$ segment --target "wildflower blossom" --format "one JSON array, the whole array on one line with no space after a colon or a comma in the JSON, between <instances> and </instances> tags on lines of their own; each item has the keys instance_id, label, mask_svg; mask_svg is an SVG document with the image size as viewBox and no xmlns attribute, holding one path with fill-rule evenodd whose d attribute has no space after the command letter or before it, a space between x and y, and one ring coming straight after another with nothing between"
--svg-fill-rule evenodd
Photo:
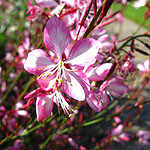
<instances>
[{"instance_id":1,"label":"wildflower blossom","mask_svg":"<svg viewBox=\"0 0 150 150\"><path fill-rule=\"evenodd\" d=\"M114 77L109 80L104 81L100 87L98 88L100 89L92 90L91 91L88 98L87 97L87 101L89 105L94 111L99 112L106 108L108 105L111 97L113 100L113 97L119 97L123 94L128 92L129 90L128 86L127 86L122 82L120 77ZM107 68L105 73L105 70L104 73L101 74L102 78L100 79L104 79L108 73L108 72ZM96 78L94 79L97 79L97 77L95 76Z\"/></svg>"},{"instance_id":2,"label":"wildflower blossom","mask_svg":"<svg viewBox=\"0 0 150 150\"><path fill-rule=\"evenodd\" d=\"M42 9L38 6L36 6L32 4L28 1L27 0L28 10L26 13L27 14L31 13L30 14L27 18L29 21L35 21L38 17L39 16L42 14Z\"/></svg>"},{"instance_id":3,"label":"wildflower blossom","mask_svg":"<svg viewBox=\"0 0 150 150\"><path fill-rule=\"evenodd\" d=\"M86 76L82 71L82 70L85 66L89 66L93 64L96 60L95 56L96 57L98 50L95 40L90 38L88 39L84 39L77 41L70 51L68 58L66 58L65 51L65 49L69 43L71 39L69 31L64 24L64 23L55 17L52 17L47 23L47 24L44 31L44 42L47 48L54 53L57 57L57 58L56 62L52 61L50 57L46 54L46 52L40 49L32 50L34 51L30 52L28 56L24 66L25 70L26 70L31 73L39 76L38 81L38 82L42 89L47 90L51 89L57 82L59 86L61 83L62 85L63 91L73 98L79 100L85 100L85 99L88 95L88 80ZM78 91L80 91L80 95L77 95Z\"/></svg>"},{"instance_id":4,"label":"wildflower blossom","mask_svg":"<svg viewBox=\"0 0 150 150\"><path fill-rule=\"evenodd\" d=\"M97 112L99 112L104 109L106 108L109 103L109 98L106 92L103 90L98 89L94 88L94 90L91 89L90 93L87 99L87 102L92 109ZM89 69L86 73L89 79L89 80L98 81L102 80L106 77L110 70L112 66L112 63L106 63L104 64L103 64L92 69Z\"/></svg>"},{"instance_id":5,"label":"wildflower blossom","mask_svg":"<svg viewBox=\"0 0 150 150\"><path fill-rule=\"evenodd\" d=\"M51 17L53 18L49 19L44 30L44 42L47 48L57 56L57 58L53 60L45 51L41 49L37 49L30 52L25 63L24 68L29 72L38 76L37 80L39 84L41 89L46 93L42 94L40 90L35 94L37 94L36 109L38 121L43 120L51 114L53 107L53 101L59 106L61 106L66 114L69 114L70 110L71 110L62 93L60 87L66 94L75 99L81 101L85 100L88 96L89 92L89 81L86 75L83 71L84 69L95 63L98 50L97 41L91 38L79 40L74 44L67 57L66 53L68 50L67 46L71 40L71 36L69 31L62 21L61 21L55 17ZM53 93L50 93L51 89L53 89Z\"/></svg>"},{"instance_id":6,"label":"wildflower blossom","mask_svg":"<svg viewBox=\"0 0 150 150\"><path fill-rule=\"evenodd\" d=\"M137 67L142 73L143 74L150 71L150 59L147 60L143 63L145 64L138 64Z\"/></svg>"}]
</instances>

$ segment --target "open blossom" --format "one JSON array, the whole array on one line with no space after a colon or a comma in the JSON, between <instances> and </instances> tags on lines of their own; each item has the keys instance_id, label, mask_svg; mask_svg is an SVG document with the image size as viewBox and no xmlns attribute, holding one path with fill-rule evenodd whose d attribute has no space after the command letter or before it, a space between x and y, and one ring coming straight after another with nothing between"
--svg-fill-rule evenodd
<instances>
[{"instance_id":1,"label":"open blossom","mask_svg":"<svg viewBox=\"0 0 150 150\"><path fill-rule=\"evenodd\" d=\"M87 97L87 102L90 107L96 112L100 112L101 111L107 107L109 103L109 98L106 93L105 91L101 92L100 91L96 92L91 90L91 91L88 98Z\"/></svg>"},{"instance_id":2,"label":"open blossom","mask_svg":"<svg viewBox=\"0 0 150 150\"><path fill-rule=\"evenodd\" d=\"M118 77L114 77L109 80L104 81L100 87L98 88L100 89L95 90L91 90L91 91L88 98L87 97L87 101L89 105L94 111L99 112L106 108L108 106L110 99L111 98L115 97L117 98L121 96L123 95L121 94L127 93L129 90L128 86L127 86L122 82L122 78ZM100 79L104 79L108 73L108 68L103 70L107 70L103 72L105 73L101 73L102 78ZM108 66L112 63L106 63ZM97 79L96 74L95 78L96 77L95 79L96 79ZM96 80L94 80L96 81L98 80Z\"/></svg>"},{"instance_id":3,"label":"open blossom","mask_svg":"<svg viewBox=\"0 0 150 150\"><path fill-rule=\"evenodd\" d=\"M145 64L138 64L137 67L141 72L141 73L145 79L146 79L149 84L150 82L150 59L147 60L143 63Z\"/></svg>"},{"instance_id":4,"label":"open blossom","mask_svg":"<svg viewBox=\"0 0 150 150\"><path fill-rule=\"evenodd\" d=\"M33 51L29 53L26 61L24 67L27 71L38 76L39 76L38 81L38 82L42 89L46 90L47 91L51 89L57 83L58 85L62 84L63 91L71 97L77 100L81 100L81 101L86 99L88 95L88 79L84 73L82 71L85 66L87 67L93 64L96 60L96 56L98 51L98 47L95 40L91 38L87 39L82 39L76 42L70 51L69 55L70 56L66 57L65 52L67 46L71 40L70 32L69 31L64 24L64 23L55 17L51 17L53 18L49 19L44 30L44 42L47 48L51 51L57 56L57 60L53 61L52 61L50 56L44 51L40 49L33 50ZM80 94L76 93L80 92Z\"/></svg>"},{"instance_id":5,"label":"open blossom","mask_svg":"<svg viewBox=\"0 0 150 150\"><path fill-rule=\"evenodd\" d=\"M29 97L30 97L35 93L37 94L36 109L38 121L40 121L44 119L50 115L52 111L53 107L53 101L59 106L59 104L67 115L70 111L71 110L63 95L61 91L65 92L66 94L75 99L81 101L85 100L88 96L90 87L88 78L84 72L83 73L84 68L88 68L90 66L95 63L98 50L97 41L91 38L87 39L82 39L76 42L71 49L67 55L68 49L67 47L71 40L71 36L69 31L63 22L56 17L51 17L48 21L44 30L44 42L46 46L50 51L54 53L57 58L53 59L42 49L38 49L34 50L29 53L24 66L25 70L33 74L38 76L37 80L40 86L41 90L37 90L37 92L32 92ZM42 94L41 91L45 91L45 94ZM51 94L50 91L54 91Z\"/></svg>"},{"instance_id":6,"label":"open blossom","mask_svg":"<svg viewBox=\"0 0 150 150\"><path fill-rule=\"evenodd\" d=\"M122 78L118 76L114 77L111 78L111 79L104 82L101 86L102 91L104 88L105 90L109 96L115 97L117 98L128 92L129 92L129 90L128 86L123 83L123 78Z\"/></svg>"},{"instance_id":7,"label":"open blossom","mask_svg":"<svg viewBox=\"0 0 150 150\"><path fill-rule=\"evenodd\" d=\"M88 104L94 111L99 112L106 108L109 103L109 98L107 94L104 90L96 89L95 87L94 91L92 88L89 95L87 99L87 102ZM89 79L89 80L98 81L102 80L106 77L110 70L112 66L112 63L104 63L104 64L97 66L94 68L89 68L86 73Z\"/></svg>"},{"instance_id":8,"label":"open blossom","mask_svg":"<svg viewBox=\"0 0 150 150\"><path fill-rule=\"evenodd\" d=\"M147 72L150 72L150 59L147 60L143 63L145 64L138 64L137 67L143 74Z\"/></svg>"}]
</instances>

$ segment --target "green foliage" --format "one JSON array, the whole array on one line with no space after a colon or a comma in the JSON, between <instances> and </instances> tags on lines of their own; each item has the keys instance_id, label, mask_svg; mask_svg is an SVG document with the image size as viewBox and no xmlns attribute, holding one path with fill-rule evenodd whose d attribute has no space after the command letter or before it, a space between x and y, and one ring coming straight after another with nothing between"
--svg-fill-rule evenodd
<instances>
[{"instance_id":1,"label":"green foliage","mask_svg":"<svg viewBox=\"0 0 150 150\"><path fill-rule=\"evenodd\" d=\"M121 7L123 6L117 3L115 3L112 5L112 9L116 11L122 9L123 9L123 12L124 16L139 24L139 25L143 25L145 28L150 29L150 25L149 27L148 24L150 21L150 19L149 19L145 21L144 20L144 14L146 13L147 9L147 8L143 6L144 7L136 8L131 5L132 4L127 4L127 6L125 7Z\"/></svg>"}]
</instances>

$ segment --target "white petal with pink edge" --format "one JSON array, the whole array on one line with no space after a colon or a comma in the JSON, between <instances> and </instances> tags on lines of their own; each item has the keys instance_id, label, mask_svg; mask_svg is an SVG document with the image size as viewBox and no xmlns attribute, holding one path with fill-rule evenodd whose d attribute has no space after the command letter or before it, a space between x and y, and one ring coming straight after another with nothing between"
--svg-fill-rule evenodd
<instances>
[{"instance_id":1,"label":"white petal with pink edge","mask_svg":"<svg viewBox=\"0 0 150 150\"><path fill-rule=\"evenodd\" d=\"M98 81L102 80L106 77L110 70L112 66L112 63L105 63L101 65L94 68L89 72L87 74L88 79L89 77L89 80Z\"/></svg>"},{"instance_id":2,"label":"white petal with pink edge","mask_svg":"<svg viewBox=\"0 0 150 150\"><path fill-rule=\"evenodd\" d=\"M55 53L59 59L62 59L62 55L69 42L71 41L71 36L69 30L61 20L54 16L52 17L48 20L48 21L44 30L44 42L47 48L51 51Z\"/></svg>"},{"instance_id":3,"label":"white petal with pink edge","mask_svg":"<svg viewBox=\"0 0 150 150\"><path fill-rule=\"evenodd\" d=\"M38 96L36 102L36 108L37 120L40 121L41 121L46 118L49 117L53 109L53 99L54 95L47 95L41 94L39 95Z\"/></svg>"},{"instance_id":4,"label":"white petal with pink edge","mask_svg":"<svg viewBox=\"0 0 150 150\"><path fill-rule=\"evenodd\" d=\"M98 42L95 42L97 41L91 38L87 39L82 39L76 42L71 50L71 52L70 52L68 60L65 62L75 65L84 66L88 66L94 63L95 63L97 54L98 52Z\"/></svg>"},{"instance_id":5,"label":"white petal with pink edge","mask_svg":"<svg viewBox=\"0 0 150 150\"><path fill-rule=\"evenodd\" d=\"M85 82L86 79L83 79L76 74L74 73L76 72L70 72L64 71L64 80L62 84L64 92L70 96L71 97L75 99L80 101L84 101L87 97L89 92L89 88ZM83 78L85 78L84 75Z\"/></svg>"},{"instance_id":6,"label":"white petal with pink edge","mask_svg":"<svg viewBox=\"0 0 150 150\"><path fill-rule=\"evenodd\" d=\"M48 69L53 68L55 65L55 63L51 61L50 57L48 56L46 52L40 49L35 49L37 50L34 50L29 53L24 65L24 69L29 72L36 75L39 75L44 72ZM47 68L48 67L44 68L42 67L46 67L44 66L50 66ZM41 69L42 68L44 69Z\"/></svg>"}]
</instances>

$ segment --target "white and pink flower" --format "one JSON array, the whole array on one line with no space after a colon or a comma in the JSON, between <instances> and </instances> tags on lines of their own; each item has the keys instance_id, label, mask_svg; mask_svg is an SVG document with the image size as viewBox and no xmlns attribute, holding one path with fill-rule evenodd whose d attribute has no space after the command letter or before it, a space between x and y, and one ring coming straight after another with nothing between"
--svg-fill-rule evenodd
<instances>
[{"instance_id":1,"label":"white and pink flower","mask_svg":"<svg viewBox=\"0 0 150 150\"><path fill-rule=\"evenodd\" d=\"M42 120L48 116L49 116L52 111L54 98L56 98L55 102L60 104L64 109L68 107L67 103L63 102L58 102L59 97L63 99L60 92L56 92L61 88L67 95L77 100L81 101L85 100L88 96L90 87L89 86L89 82L88 78L84 72L83 73L84 68L88 67L95 63L97 54L98 52L98 48L97 41L91 38L87 39L82 39L76 42L73 46L68 55L65 53L69 51L67 47L71 40L71 36L69 31L63 22L56 17L51 17L48 21L44 30L44 42L46 47L58 57L54 61L45 51L41 49L37 49L30 52L28 56L24 65L25 70L35 75L39 76L37 80L41 88L46 92L50 91L51 89L55 89L54 93L50 95L41 95L43 94L38 95L36 105L38 120ZM45 112L45 115L41 114Z\"/></svg>"}]
</instances>

